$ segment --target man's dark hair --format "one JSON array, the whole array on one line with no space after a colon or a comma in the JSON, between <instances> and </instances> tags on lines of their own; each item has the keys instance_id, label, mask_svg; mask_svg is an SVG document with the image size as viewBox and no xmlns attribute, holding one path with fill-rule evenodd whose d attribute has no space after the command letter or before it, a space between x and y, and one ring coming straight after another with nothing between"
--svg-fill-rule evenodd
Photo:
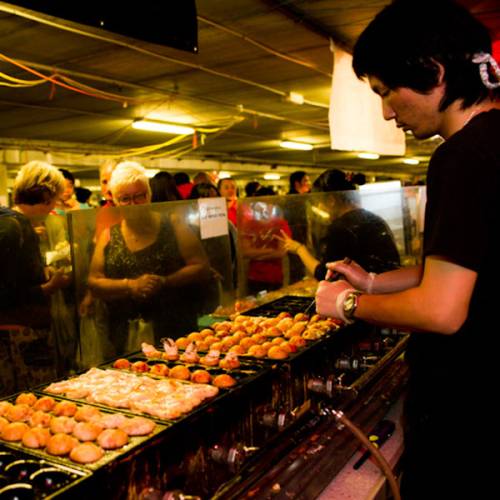
<instances>
[{"instance_id":1,"label":"man's dark hair","mask_svg":"<svg viewBox=\"0 0 500 500\"><path fill-rule=\"evenodd\" d=\"M276 193L273 188L264 186L262 187L261 187L255 192L255 196L269 196L276 195Z\"/></svg>"},{"instance_id":2,"label":"man's dark hair","mask_svg":"<svg viewBox=\"0 0 500 500\"><path fill-rule=\"evenodd\" d=\"M92 192L90 189L82 187L76 187L75 189L75 193L77 201L81 203L87 203L90 198L92 194Z\"/></svg>"},{"instance_id":3,"label":"man's dark hair","mask_svg":"<svg viewBox=\"0 0 500 500\"><path fill-rule=\"evenodd\" d=\"M295 187L295 183L297 182L301 183L304 178L307 174L305 171L296 171L291 174L289 179L290 185L288 194L298 194L298 192Z\"/></svg>"},{"instance_id":4,"label":"man's dark hair","mask_svg":"<svg viewBox=\"0 0 500 500\"><path fill-rule=\"evenodd\" d=\"M450 0L394 0L392 4L383 9L361 34L355 45L353 53L353 69L358 77L375 76L389 88L407 87L424 94L430 91L439 83L439 64L443 65L446 88L439 110L443 111L456 100L463 100L463 109L488 97L489 91L481 81L478 64L472 62L473 55L482 52L491 53L491 39L487 29L463 7ZM500 96L500 89L493 91Z\"/></svg>"},{"instance_id":5,"label":"man's dark hair","mask_svg":"<svg viewBox=\"0 0 500 500\"><path fill-rule=\"evenodd\" d=\"M59 168L59 170L62 174L64 178L68 180L74 185L75 183L75 178L71 172L66 169L62 168Z\"/></svg>"},{"instance_id":6,"label":"man's dark hair","mask_svg":"<svg viewBox=\"0 0 500 500\"><path fill-rule=\"evenodd\" d=\"M313 184L313 192L324 192L343 191L352 190L356 187L346 178L346 174L342 171L337 169L328 169L320 174Z\"/></svg>"},{"instance_id":7,"label":"man's dark hair","mask_svg":"<svg viewBox=\"0 0 500 500\"><path fill-rule=\"evenodd\" d=\"M261 187L260 183L257 181L249 181L245 186L245 192L247 197L255 196L256 191Z\"/></svg>"},{"instance_id":8,"label":"man's dark hair","mask_svg":"<svg viewBox=\"0 0 500 500\"><path fill-rule=\"evenodd\" d=\"M176 185L188 184L190 181L189 175L187 173L183 172L176 172L173 177L175 181Z\"/></svg>"}]
</instances>

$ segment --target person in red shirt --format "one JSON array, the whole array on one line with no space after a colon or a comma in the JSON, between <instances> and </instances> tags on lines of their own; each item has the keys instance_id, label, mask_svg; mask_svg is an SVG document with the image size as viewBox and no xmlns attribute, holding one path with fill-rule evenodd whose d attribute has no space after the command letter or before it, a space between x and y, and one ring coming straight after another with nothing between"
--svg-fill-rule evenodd
<instances>
[{"instance_id":1,"label":"person in red shirt","mask_svg":"<svg viewBox=\"0 0 500 500\"><path fill-rule=\"evenodd\" d=\"M222 197L226 198L227 204L228 219L237 227L237 189L236 182L231 178L223 178L218 181L217 187Z\"/></svg>"},{"instance_id":2,"label":"person in red shirt","mask_svg":"<svg viewBox=\"0 0 500 500\"><path fill-rule=\"evenodd\" d=\"M248 292L254 294L264 290L275 290L281 288L284 284L283 258L286 254L277 237L284 233L291 238L291 230L279 207L273 204L268 199L252 202L251 208L241 222L240 237L243 257L249 260L247 279ZM275 195L274 191L269 188L262 188L256 192L256 196Z\"/></svg>"}]
</instances>

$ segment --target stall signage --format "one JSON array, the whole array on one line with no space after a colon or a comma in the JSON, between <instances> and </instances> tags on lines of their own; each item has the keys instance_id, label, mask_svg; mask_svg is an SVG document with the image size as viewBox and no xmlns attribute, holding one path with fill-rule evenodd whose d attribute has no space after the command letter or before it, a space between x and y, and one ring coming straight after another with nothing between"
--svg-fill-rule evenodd
<instances>
[{"instance_id":1,"label":"stall signage","mask_svg":"<svg viewBox=\"0 0 500 500\"><path fill-rule=\"evenodd\" d=\"M204 239L221 236L228 234L228 225L226 201L224 198L198 198L198 204L200 220L200 231L201 239Z\"/></svg>"}]
</instances>

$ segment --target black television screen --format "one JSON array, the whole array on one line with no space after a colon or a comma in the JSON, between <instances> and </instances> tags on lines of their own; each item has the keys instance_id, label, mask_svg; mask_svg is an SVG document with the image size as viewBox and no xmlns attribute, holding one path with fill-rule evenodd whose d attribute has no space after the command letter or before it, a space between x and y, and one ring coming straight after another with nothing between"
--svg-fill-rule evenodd
<instances>
[{"instance_id":1,"label":"black television screen","mask_svg":"<svg viewBox=\"0 0 500 500\"><path fill-rule=\"evenodd\" d=\"M116 0L86 1L56 0L16 0L7 2L40 13L98 28L140 40L193 52L197 52L197 18L195 0L141 0L138 4Z\"/></svg>"}]
</instances>

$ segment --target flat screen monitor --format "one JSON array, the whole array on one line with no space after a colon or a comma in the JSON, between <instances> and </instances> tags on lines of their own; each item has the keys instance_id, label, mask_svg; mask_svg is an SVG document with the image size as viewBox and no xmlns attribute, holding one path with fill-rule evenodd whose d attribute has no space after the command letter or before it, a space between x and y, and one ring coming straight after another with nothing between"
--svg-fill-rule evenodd
<instances>
[{"instance_id":1,"label":"flat screen monitor","mask_svg":"<svg viewBox=\"0 0 500 500\"><path fill-rule=\"evenodd\" d=\"M16 0L7 2L36 12L90 26L136 39L192 52L198 52L197 27L197 17L195 0L140 0L138 4L114 0L89 1L67 0Z\"/></svg>"}]
</instances>

